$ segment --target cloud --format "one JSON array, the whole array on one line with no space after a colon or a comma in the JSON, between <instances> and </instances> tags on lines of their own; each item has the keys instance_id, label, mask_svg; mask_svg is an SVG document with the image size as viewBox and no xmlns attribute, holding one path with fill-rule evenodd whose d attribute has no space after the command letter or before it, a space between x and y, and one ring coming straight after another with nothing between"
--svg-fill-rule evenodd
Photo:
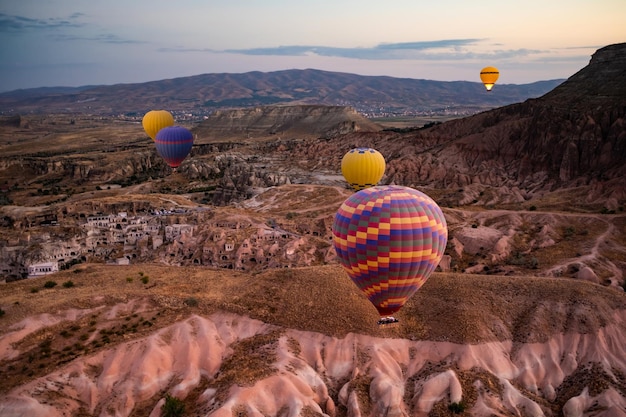
<instances>
[{"instance_id":1,"label":"cloud","mask_svg":"<svg viewBox=\"0 0 626 417\"><path fill-rule=\"evenodd\" d=\"M462 46L475 44L485 40L483 39L454 39L452 40L420 41L418 42L390 43L379 44L375 49L386 50L425 50L439 48L456 48Z\"/></svg>"},{"instance_id":2,"label":"cloud","mask_svg":"<svg viewBox=\"0 0 626 417\"><path fill-rule=\"evenodd\" d=\"M40 30L46 30L62 28L74 28L81 27L84 25L76 20L83 16L81 13L75 13L66 18L59 18L37 19L0 13L0 32L18 32Z\"/></svg>"},{"instance_id":3,"label":"cloud","mask_svg":"<svg viewBox=\"0 0 626 417\"><path fill-rule=\"evenodd\" d=\"M55 36L54 35L54 39L60 41L90 41L109 44L143 44L149 42L121 38L114 34L101 34L88 36L70 35L60 34Z\"/></svg>"},{"instance_id":4,"label":"cloud","mask_svg":"<svg viewBox=\"0 0 626 417\"><path fill-rule=\"evenodd\" d=\"M343 48L326 46L304 45L290 45L273 47L242 49L230 49L222 50L175 48L161 48L161 52L215 52L259 56L304 56L311 55L368 60L408 60L412 59L427 60L497 59L504 59L521 57L539 54L546 51L527 49L485 49L481 44L487 39L460 39L423 41L396 43L382 43L373 47L361 47Z\"/></svg>"},{"instance_id":5,"label":"cloud","mask_svg":"<svg viewBox=\"0 0 626 417\"><path fill-rule=\"evenodd\" d=\"M181 53L191 52L216 53L223 52L217 50L206 48L191 48L176 46L178 47L165 47L157 48L158 53L159 52L183 52Z\"/></svg>"},{"instance_id":6,"label":"cloud","mask_svg":"<svg viewBox=\"0 0 626 417\"><path fill-rule=\"evenodd\" d=\"M10 15L0 13L0 33L8 33L23 34L27 32L33 33L46 31L45 36L54 41L89 41L107 44L138 44L147 42L122 38L112 33L92 34L85 35L67 33L77 31L64 31L64 29L84 29L90 26L79 21L85 15L82 13L74 13L65 18L34 19L22 16Z\"/></svg>"}]
</instances>

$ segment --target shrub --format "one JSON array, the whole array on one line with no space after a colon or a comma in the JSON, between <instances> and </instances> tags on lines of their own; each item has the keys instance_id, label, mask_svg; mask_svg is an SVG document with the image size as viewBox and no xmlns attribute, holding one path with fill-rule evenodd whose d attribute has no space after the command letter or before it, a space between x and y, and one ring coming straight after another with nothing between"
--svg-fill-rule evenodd
<instances>
[{"instance_id":1,"label":"shrub","mask_svg":"<svg viewBox=\"0 0 626 417\"><path fill-rule=\"evenodd\" d=\"M569 239L573 237L575 235L576 231L574 227L573 226L569 226L565 228L564 233L564 237L565 239Z\"/></svg>"},{"instance_id":2,"label":"shrub","mask_svg":"<svg viewBox=\"0 0 626 417\"><path fill-rule=\"evenodd\" d=\"M198 300L195 298L191 297L184 300L184 304L190 307L197 307L198 305Z\"/></svg>"},{"instance_id":3,"label":"shrub","mask_svg":"<svg viewBox=\"0 0 626 417\"><path fill-rule=\"evenodd\" d=\"M46 281L44 285L44 288L52 288L56 286L58 284L54 281L48 280L50 281Z\"/></svg>"},{"instance_id":4,"label":"shrub","mask_svg":"<svg viewBox=\"0 0 626 417\"><path fill-rule=\"evenodd\" d=\"M448 408L452 413L457 414L463 413L465 410L465 406L463 402L457 402L459 403L454 402L450 404L449 404Z\"/></svg>"},{"instance_id":5,"label":"shrub","mask_svg":"<svg viewBox=\"0 0 626 417\"><path fill-rule=\"evenodd\" d=\"M63 283L63 285L64 288L69 288L74 287L74 285L73 281L69 280Z\"/></svg>"},{"instance_id":6,"label":"shrub","mask_svg":"<svg viewBox=\"0 0 626 417\"><path fill-rule=\"evenodd\" d=\"M5 311L4 310L0 308L0 317L4 316L5 315Z\"/></svg>"},{"instance_id":7,"label":"shrub","mask_svg":"<svg viewBox=\"0 0 626 417\"><path fill-rule=\"evenodd\" d=\"M34 287L32 288L31 288L30 292L32 293L36 293L40 290L38 288Z\"/></svg>"},{"instance_id":8,"label":"shrub","mask_svg":"<svg viewBox=\"0 0 626 417\"><path fill-rule=\"evenodd\" d=\"M179 399L168 394L167 394L165 398L165 402L162 407L163 417L179 417L183 416L185 407L183 402Z\"/></svg>"},{"instance_id":9,"label":"shrub","mask_svg":"<svg viewBox=\"0 0 626 417\"><path fill-rule=\"evenodd\" d=\"M142 275L141 280L143 284L147 284L149 281L149 277L147 276L143 276Z\"/></svg>"}]
</instances>

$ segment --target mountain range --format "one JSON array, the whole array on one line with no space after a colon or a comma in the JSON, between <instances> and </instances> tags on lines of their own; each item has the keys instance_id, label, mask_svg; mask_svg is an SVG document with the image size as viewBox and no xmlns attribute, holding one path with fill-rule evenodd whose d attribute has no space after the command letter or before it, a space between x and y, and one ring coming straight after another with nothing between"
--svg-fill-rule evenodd
<instances>
[{"instance_id":1,"label":"mountain range","mask_svg":"<svg viewBox=\"0 0 626 417\"><path fill-rule=\"evenodd\" d=\"M350 106L365 114L381 113L400 114L408 113L453 112L465 114L522 101L528 98L540 96L559 84L564 80L552 80L520 85L498 83L492 92L487 92L481 83L464 81L448 82L379 76L367 76L310 69L302 70L292 70L261 72L207 74L134 84L124 84L70 88L46 88L19 90L0 94L0 112L4 115L34 113L142 114L153 109L164 109L174 112L184 112L200 115L207 114L216 109L268 105L284 105L307 104Z\"/></svg>"}]
</instances>

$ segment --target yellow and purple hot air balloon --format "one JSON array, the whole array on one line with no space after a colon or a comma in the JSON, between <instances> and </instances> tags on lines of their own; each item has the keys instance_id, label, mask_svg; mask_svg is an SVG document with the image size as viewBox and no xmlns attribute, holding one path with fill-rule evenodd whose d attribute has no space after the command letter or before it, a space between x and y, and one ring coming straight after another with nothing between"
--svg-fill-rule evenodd
<instances>
[{"instance_id":1,"label":"yellow and purple hot air balloon","mask_svg":"<svg viewBox=\"0 0 626 417\"><path fill-rule=\"evenodd\" d=\"M398 321L391 316L401 309L410 297L423 285L440 262L446 247L448 234L446 220L439 206L429 196L415 189L403 186L390 185L371 187L358 191L347 199L337 211L332 228L334 248L343 267L351 279L377 309L381 317L380 324Z\"/></svg>"},{"instance_id":2,"label":"yellow and purple hot air balloon","mask_svg":"<svg viewBox=\"0 0 626 417\"><path fill-rule=\"evenodd\" d=\"M181 126L169 126L163 128L156 134L155 141L155 145L158 153L166 162L171 168L176 169L189 154L193 145L194 137L191 131Z\"/></svg>"}]
</instances>

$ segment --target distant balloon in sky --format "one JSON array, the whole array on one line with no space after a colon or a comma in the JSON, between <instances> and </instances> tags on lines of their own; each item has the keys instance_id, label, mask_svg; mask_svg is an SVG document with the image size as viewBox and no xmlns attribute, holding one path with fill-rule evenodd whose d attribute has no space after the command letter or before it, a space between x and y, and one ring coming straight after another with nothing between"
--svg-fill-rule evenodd
<instances>
[{"instance_id":1,"label":"distant balloon in sky","mask_svg":"<svg viewBox=\"0 0 626 417\"><path fill-rule=\"evenodd\" d=\"M410 297L423 285L440 262L446 248L448 233L446 220L440 208L429 196L415 189L403 186L389 185L370 187L356 192L343 203L336 213L332 227L333 244L340 262L351 279L377 309L381 317L379 325L398 321L390 315L400 310Z\"/></svg>"},{"instance_id":2,"label":"distant balloon in sky","mask_svg":"<svg viewBox=\"0 0 626 417\"><path fill-rule=\"evenodd\" d=\"M491 91L491 90L499 77L499 71L497 68L489 66L482 69L480 73L480 77L487 91Z\"/></svg>"},{"instance_id":3,"label":"distant balloon in sky","mask_svg":"<svg viewBox=\"0 0 626 417\"><path fill-rule=\"evenodd\" d=\"M374 149L370 148L356 148L347 152L342 159L341 166L342 174L350 186L357 191L368 187L375 186L380 181L384 174L386 165L385 160L381 153Z\"/></svg>"},{"instance_id":4,"label":"distant balloon in sky","mask_svg":"<svg viewBox=\"0 0 626 417\"><path fill-rule=\"evenodd\" d=\"M189 154L193 145L194 137L191 131L181 126L169 126L163 128L156 134L155 141L155 145L158 153L166 162L171 168L176 169Z\"/></svg>"},{"instance_id":5,"label":"distant balloon in sky","mask_svg":"<svg viewBox=\"0 0 626 417\"><path fill-rule=\"evenodd\" d=\"M142 120L142 124L145 131L154 141L156 135L161 129L165 127L174 125L174 119L171 113L165 110L151 110L145 114Z\"/></svg>"}]
</instances>

